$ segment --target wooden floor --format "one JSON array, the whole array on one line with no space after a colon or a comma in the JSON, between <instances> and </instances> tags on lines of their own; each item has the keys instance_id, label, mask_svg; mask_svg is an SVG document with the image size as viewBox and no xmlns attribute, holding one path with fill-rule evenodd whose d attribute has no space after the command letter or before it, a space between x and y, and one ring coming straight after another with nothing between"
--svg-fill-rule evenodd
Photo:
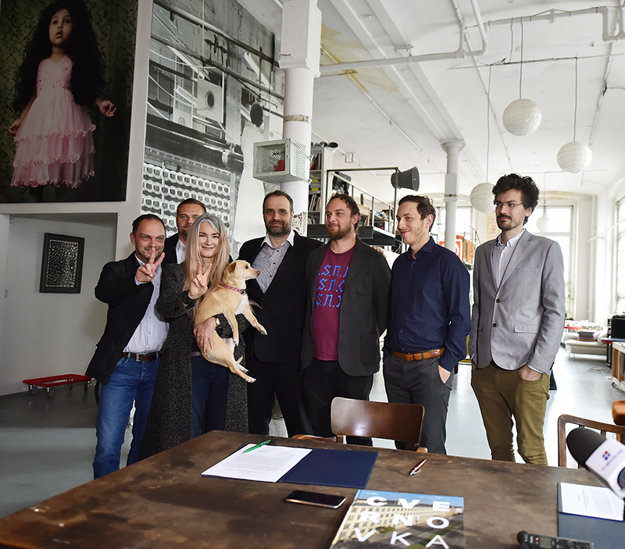
<instances>
[{"instance_id":1,"label":"wooden floor","mask_svg":"<svg viewBox=\"0 0 625 549\"><path fill-rule=\"evenodd\" d=\"M79 385L70 390L66 387L58 388L50 400L43 391L35 396L25 393L0 397L0 517L4 516L74 487L92 479L92 462L95 445L95 424L97 412L92 388L85 394ZM556 419L560 414L567 413L604 421L611 421L610 406L614 400L625 399L624 393L612 387L608 368L600 357L585 357L578 355L572 360L562 348L558 356L554 369L559 390L550 392L545 427L546 445L550 465L557 465ZM470 386L470 366L460 366L460 371L454 382L447 422L447 452L453 455L489 459L490 455L476 400ZM386 401L382 377L377 375L371 396L373 400ZM272 434L285 434L281 421L273 421ZM391 447L387 441L374 441L381 446ZM124 453L127 453L130 434L128 430Z\"/></svg>"}]
</instances>

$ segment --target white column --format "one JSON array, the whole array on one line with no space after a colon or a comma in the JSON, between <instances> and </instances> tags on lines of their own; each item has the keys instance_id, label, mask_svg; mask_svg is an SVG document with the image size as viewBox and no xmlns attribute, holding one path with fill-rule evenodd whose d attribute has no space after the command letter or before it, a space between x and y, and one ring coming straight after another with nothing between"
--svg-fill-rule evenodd
<instances>
[{"instance_id":1,"label":"white column","mask_svg":"<svg viewBox=\"0 0 625 549\"><path fill-rule=\"evenodd\" d=\"M464 141L445 141L441 145L447 155L447 172L445 176L445 197L444 197L446 209L445 238L445 247L453 252L455 248L457 199L459 154L464 147Z\"/></svg>"},{"instance_id":2,"label":"white column","mask_svg":"<svg viewBox=\"0 0 625 549\"><path fill-rule=\"evenodd\" d=\"M280 68L285 70L285 89L283 129L283 138L290 138L304 145L307 158L310 154L311 130L314 80L319 74L320 39L321 33L321 13L317 6L317 0L286 0L283 5ZM293 227L301 234L306 234L309 184L305 181L290 181L281 184L281 188L293 198L294 206L294 216Z\"/></svg>"}]
</instances>

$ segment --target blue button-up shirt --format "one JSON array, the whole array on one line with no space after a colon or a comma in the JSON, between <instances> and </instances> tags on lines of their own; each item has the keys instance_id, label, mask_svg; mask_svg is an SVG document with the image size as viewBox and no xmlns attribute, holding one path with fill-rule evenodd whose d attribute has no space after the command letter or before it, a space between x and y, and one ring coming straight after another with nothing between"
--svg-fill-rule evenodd
<instances>
[{"instance_id":1,"label":"blue button-up shirt","mask_svg":"<svg viewBox=\"0 0 625 549\"><path fill-rule=\"evenodd\" d=\"M431 238L413 258L411 249L400 255L395 261L392 271L390 316L385 345L387 350L408 353L420 352L441 348L446 349L439 362L442 367L450 371L467 353L466 338L470 331L469 273L458 257L452 252L438 245Z\"/></svg>"}]
</instances>

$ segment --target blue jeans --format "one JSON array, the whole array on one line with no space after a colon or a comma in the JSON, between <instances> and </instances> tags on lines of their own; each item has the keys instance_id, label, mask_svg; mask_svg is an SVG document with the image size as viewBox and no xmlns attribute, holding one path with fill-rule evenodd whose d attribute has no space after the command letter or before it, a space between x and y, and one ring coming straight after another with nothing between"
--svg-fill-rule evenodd
<instances>
[{"instance_id":1,"label":"blue jeans","mask_svg":"<svg viewBox=\"0 0 625 549\"><path fill-rule=\"evenodd\" d=\"M192 407L191 436L196 437L212 430L224 430L225 424L229 372L228 368L209 362L201 356L191 356L192 376Z\"/></svg>"},{"instance_id":2,"label":"blue jeans","mask_svg":"<svg viewBox=\"0 0 625 549\"><path fill-rule=\"evenodd\" d=\"M103 385L101 389L96 432L97 438L96 453L93 465L95 479L119 469L122 446L133 402L136 408L133 424L132 442L127 461L127 466L137 461L150 407L160 361L138 362L132 359L121 358L116 365L108 383Z\"/></svg>"}]
</instances>

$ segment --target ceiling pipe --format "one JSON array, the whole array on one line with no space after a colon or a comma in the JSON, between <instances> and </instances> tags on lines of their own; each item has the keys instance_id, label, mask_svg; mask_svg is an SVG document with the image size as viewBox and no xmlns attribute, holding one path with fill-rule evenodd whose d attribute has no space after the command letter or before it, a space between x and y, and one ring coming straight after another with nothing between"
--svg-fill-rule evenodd
<instances>
[{"instance_id":1,"label":"ceiling pipe","mask_svg":"<svg viewBox=\"0 0 625 549\"><path fill-rule=\"evenodd\" d=\"M533 15L494 20L486 23L487 27L498 25L508 25L513 22L530 22L544 20L552 22L556 19L563 18L570 18L574 16L593 14L600 14L602 17L602 37L603 41L608 42L625 38L624 17L624 5L616 6L600 6L571 11L558 10L553 9ZM617 9L618 33L610 34L608 27L609 25L609 9Z\"/></svg>"},{"instance_id":2,"label":"ceiling pipe","mask_svg":"<svg viewBox=\"0 0 625 549\"><path fill-rule=\"evenodd\" d=\"M420 55L416 56L411 55L402 57L374 59L355 61L342 62L329 65L322 65L320 68L320 76L337 75L337 71L347 71L355 69L378 67L410 63L451 59L468 57L477 57L482 55L486 52L487 46L487 38L486 33L477 2L477 0L470 0L482 42L482 47L478 50L466 51L462 46L466 27L461 26L460 33L459 48L455 51ZM450 0L456 14L457 18L462 19L458 6L455 0Z\"/></svg>"}]
</instances>

